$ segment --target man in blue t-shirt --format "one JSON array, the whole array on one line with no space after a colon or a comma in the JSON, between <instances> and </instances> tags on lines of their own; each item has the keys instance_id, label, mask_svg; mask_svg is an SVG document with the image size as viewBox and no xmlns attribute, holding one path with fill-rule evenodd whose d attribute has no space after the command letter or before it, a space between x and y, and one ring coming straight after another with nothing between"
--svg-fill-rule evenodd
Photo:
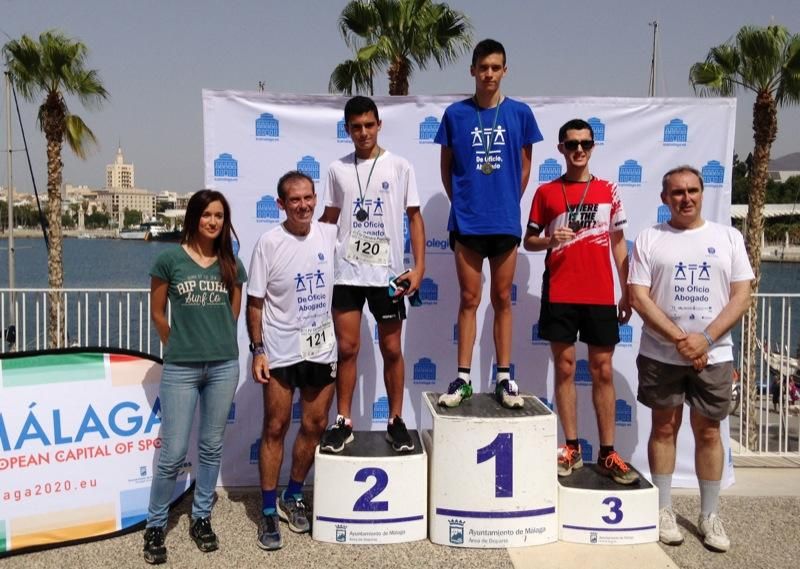
<instances>
[{"instance_id":1,"label":"man in blue t-shirt","mask_svg":"<svg viewBox=\"0 0 800 569\"><path fill-rule=\"evenodd\" d=\"M494 336L497 370L495 396L502 406L521 409L523 402L515 382L510 377L512 334L511 292L521 234L520 201L529 179L533 144L543 139L529 105L502 96L499 84L507 72L505 48L497 41L486 38L474 47L470 72L475 79L475 93L472 97L452 104L445 111L435 142L441 145L441 178L451 205L448 227L451 247L454 253L460 290L460 303L458 317L458 377L439 398L439 405L454 407L472 395L470 372L473 348L476 336L476 313L481 299L483 259L490 259L491 301L494 312Z\"/></svg>"}]
</instances>

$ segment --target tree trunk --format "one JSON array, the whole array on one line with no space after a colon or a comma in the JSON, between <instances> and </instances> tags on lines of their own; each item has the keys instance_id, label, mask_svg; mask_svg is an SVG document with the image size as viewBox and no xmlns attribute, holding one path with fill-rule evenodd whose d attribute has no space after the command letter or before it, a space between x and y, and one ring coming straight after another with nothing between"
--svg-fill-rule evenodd
<instances>
[{"instance_id":1,"label":"tree trunk","mask_svg":"<svg viewBox=\"0 0 800 569\"><path fill-rule=\"evenodd\" d=\"M389 92L390 96L406 96L409 92L409 79L410 69L408 61L398 56L390 66L388 70L389 82Z\"/></svg>"},{"instance_id":2,"label":"tree trunk","mask_svg":"<svg viewBox=\"0 0 800 569\"><path fill-rule=\"evenodd\" d=\"M755 275L752 285L752 295L758 292L761 274L762 237L764 224L763 211L764 206L771 148L777 133L777 105L770 92L762 92L757 95L753 113L754 148L748 200L746 250ZM756 421L760 393L756 373L757 364L761 355L757 353L756 343L758 324L755 295L753 296L751 310L753 316L747 319L747 329L742 338L746 351L745 363L748 382L751 392L748 400L746 429L748 450L756 450L759 427Z\"/></svg>"},{"instance_id":3,"label":"tree trunk","mask_svg":"<svg viewBox=\"0 0 800 569\"><path fill-rule=\"evenodd\" d=\"M47 142L47 182L48 204L47 217L49 237L48 264L48 283L49 289L47 301L48 305L47 348L65 347L65 319L62 292L64 278L63 271L63 237L61 223L61 191L63 168L61 157L66 121L66 107L58 92L50 94L41 109L43 128Z\"/></svg>"}]
</instances>

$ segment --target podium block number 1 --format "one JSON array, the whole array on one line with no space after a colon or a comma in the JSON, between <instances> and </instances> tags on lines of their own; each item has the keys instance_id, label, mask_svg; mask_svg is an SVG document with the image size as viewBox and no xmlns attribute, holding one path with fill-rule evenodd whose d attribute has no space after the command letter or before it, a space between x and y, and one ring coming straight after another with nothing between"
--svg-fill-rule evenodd
<instances>
[{"instance_id":1,"label":"podium block number 1","mask_svg":"<svg viewBox=\"0 0 800 569\"><path fill-rule=\"evenodd\" d=\"M609 515L602 516L603 521L608 524L617 524L621 522L624 514L621 508L622 504L622 500L619 497L609 496L601 502L609 507Z\"/></svg>"},{"instance_id":2,"label":"podium block number 1","mask_svg":"<svg viewBox=\"0 0 800 569\"><path fill-rule=\"evenodd\" d=\"M384 491L388 484L389 478L387 472L380 468L369 467L358 470L355 474L354 481L359 482L365 482L371 477L375 479L374 485L360 496L356 501L353 507L353 512L367 512L388 511L389 508L388 501L372 501Z\"/></svg>"},{"instance_id":3,"label":"podium block number 1","mask_svg":"<svg viewBox=\"0 0 800 569\"><path fill-rule=\"evenodd\" d=\"M480 464L489 460L495 457L495 497L500 498L508 498L513 497L513 433L499 433L491 443L483 448L477 449L477 463Z\"/></svg>"}]
</instances>

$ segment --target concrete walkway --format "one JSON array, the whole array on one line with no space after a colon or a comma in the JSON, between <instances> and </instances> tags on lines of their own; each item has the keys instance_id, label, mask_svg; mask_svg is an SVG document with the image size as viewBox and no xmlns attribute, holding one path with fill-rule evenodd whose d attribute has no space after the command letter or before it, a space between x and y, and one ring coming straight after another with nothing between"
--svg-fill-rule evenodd
<instances>
[{"instance_id":1,"label":"concrete walkway","mask_svg":"<svg viewBox=\"0 0 800 569\"><path fill-rule=\"evenodd\" d=\"M800 518L800 468L736 468L736 485L723 492L721 513L733 545L727 554L712 553L704 548L695 528L699 499L694 491L675 491L674 507L686 539L683 545L674 547L652 544L633 546L605 546L558 543L510 550L461 549L435 545L428 541L384 546L359 546L326 544L313 541L307 536L284 531L285 549L270 553L260 550L255 543L261 496L256 489L220 490L213 516L214 526L220 538L221 550L208 554L200 553L188 536L190 500L186 499L171 513L168 537L169 563L163 567L207 567L215 569L278 566L290 569L314 567L353 569L366 568L501 568L637 569L700 568L738 569L798 567L797 523ZM0 568L103 567L125 568L146 566L141 557L142 531L120 537L74 546L8 557L0 560Z\"/></svg>"}]
</instances>

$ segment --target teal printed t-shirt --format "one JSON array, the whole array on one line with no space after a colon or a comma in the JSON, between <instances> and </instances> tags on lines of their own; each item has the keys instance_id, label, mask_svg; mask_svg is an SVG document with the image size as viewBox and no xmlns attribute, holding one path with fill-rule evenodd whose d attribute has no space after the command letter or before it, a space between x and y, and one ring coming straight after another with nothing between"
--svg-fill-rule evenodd
<instances>
[{"instance_id":1,"label":"teal printed t-shirt","mask_svg":"<svg viewBox=\"0 0 800 569\"><path fill-rule=\"evenodd\" d=\"M182 247L178 246L162 252L155 261L149 275L169 283L168 296L171 307L170 332L163 359L169 363L229 360L238 358L238 349L236 323L233 317L229 296L221 277L218 261L205 269L197 264ZM237 281L240 285L247 280L245 268L237 256Z\"/></svg>"}]
</instances>

